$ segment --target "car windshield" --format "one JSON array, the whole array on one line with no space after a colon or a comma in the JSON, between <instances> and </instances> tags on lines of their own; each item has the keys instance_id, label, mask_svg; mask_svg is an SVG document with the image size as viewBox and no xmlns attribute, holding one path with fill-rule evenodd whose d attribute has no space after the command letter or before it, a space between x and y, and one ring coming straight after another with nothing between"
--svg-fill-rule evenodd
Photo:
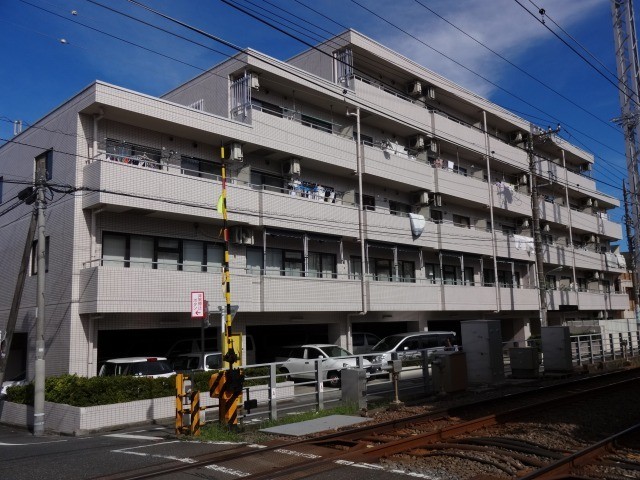
<instances>
[{"instance_id":1,"label":"car windshield","mask_svg":"<svg viewBox=\"0 0 640 480\"><path fill-rule=\"evenodd\" d=\"M407 336L399 334L400 335L393 335L386 337L376 344L372 349L373 352L385 352L393 349L400 341Z\"/></svg>"},{"instance_id":2,"label":"car windshield","mask_svg":"<svg viewBox=\"0 0 640 480\"><path fill-rule=\"evenodd\" d=\"M352 356L353 354L346 350L338 346L324 346L323 348L322 346L322 351L329 357L339 357Z\"/></svg>"},{"instance_id":3,"label":"car windshield","mask_svg":"<svg viewBox=\"0 0 640 480\"><path fill-rule=\"evenodd\" d=\"M170 365L167 361L148 361L144 362L139 362L131 365L130 371L129 373L133 375L159 375L163 374L172 373L173 371Z\"/></svg>"}]
</instances>

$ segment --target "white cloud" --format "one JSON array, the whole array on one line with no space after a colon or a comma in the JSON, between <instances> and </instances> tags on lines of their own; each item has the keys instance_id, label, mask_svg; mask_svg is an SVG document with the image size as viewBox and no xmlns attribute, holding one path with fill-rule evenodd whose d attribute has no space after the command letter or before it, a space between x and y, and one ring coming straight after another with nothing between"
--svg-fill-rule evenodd
<instances>
[{"instance_id":1,"label":"white cloud","mask_svg":"<svg viewBox=\"0 0 640 480\"><path fill-rule=\"evenodd\" d=\"M379 24L374 35L377 40L439 74L481 95L489 97L496 87L481 79L475 72L499 85L500 78L512 68L492 53L418 4L380 2L377 8L367 2L367 6L386 19L420 39L424 44L387 24ZM476 0L438 1L419 0L425 5L465 32L516 64L520 62L533 48L546 41L557 41L550 32L523 9L513 0L480 1ZM602 0L583 0L579 2L557 0L548 2L545 6L548 15L566 30L594 15L595 10L604 6ZM523 5L540 17L530 1L520 0ZM434 49L454 60L457 64L438 53ZM551 21L547 18L546 23L551 26Z\"/></svg>"}]
</instances>

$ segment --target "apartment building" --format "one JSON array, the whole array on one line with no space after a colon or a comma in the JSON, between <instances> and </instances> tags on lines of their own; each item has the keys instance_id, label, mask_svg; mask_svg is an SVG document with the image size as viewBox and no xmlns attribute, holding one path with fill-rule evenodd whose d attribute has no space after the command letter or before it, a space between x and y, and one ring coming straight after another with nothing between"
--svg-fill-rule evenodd
<instances>
[{"instance_id":1,"label":"apartment building","mask_svg":"<svg viewBox=\"0 0 640 480\"><path fill-rule=\"evenodd\" d=\"M540 287L546 292L549 325L600 324L623 317L629 301L618 280L626 265L613 243L621 239L621 226L606 216L620 201L598 191L590 172L594 157L553 134L547 142L534 143L547 285L538 286L533 245L529 158L526 147L532 124L351 29L285 62L248 49L159 98L100 82L91 85L0 148L0 174L6 179L33 179L35 157L47 154L50 189L47 200L46 346L47 372L95 375L100 360L118 355L163 354L176 339L200 336L201 322L190 318L190 292L203 291L213 313L225 303L221 271L223 260L222 216L215 209L222 191L221 172L225 166L230 237L231 302L239 307L232 328L254 338L259 362L271 361L278 346L305 341L328 341L350 347L353 330L383 334L429 329L460 330L460 321L485 318L501 320L503 341L522 341L540 331ZM0 290L0 326L6 323L32 206L23 205L2 217L0 252L4 288ZM32 377L36 280L33 268L26 282L17 325L17 344ZM4 183L3 203L25 186ZM215 338L219 316L211 315L214 326L206 329L207 339ZM79 189L66 195L62 186Z\"/></svg>"}]
</instances>

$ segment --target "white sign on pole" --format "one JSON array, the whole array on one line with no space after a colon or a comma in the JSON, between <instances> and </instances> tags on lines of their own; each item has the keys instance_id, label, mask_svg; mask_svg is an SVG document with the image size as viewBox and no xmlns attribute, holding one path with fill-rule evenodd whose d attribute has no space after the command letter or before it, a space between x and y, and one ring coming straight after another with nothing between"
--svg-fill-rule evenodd
<instances>
[{"instance_id":1,"label":"white sign on pole","mask_svg":"<svg viewBox=\"0 0 640 480\"><path fill-rule=\"evenodd\" d=\"M198 318L200 319L205 317L205 305L204 292L200 291L201 292L191 292L191 318Z\"/></svg>"}]
</instances>

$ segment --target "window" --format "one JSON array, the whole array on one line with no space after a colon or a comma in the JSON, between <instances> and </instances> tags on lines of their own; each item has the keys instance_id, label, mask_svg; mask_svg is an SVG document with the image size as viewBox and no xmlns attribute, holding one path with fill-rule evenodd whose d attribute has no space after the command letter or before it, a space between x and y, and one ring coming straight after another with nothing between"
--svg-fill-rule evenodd
<instances>
[{"instance_id":1,"label":"window","mask_svg":"<svg viewBox=\"0 0 640 480\"><path fill-rule=\"evenodd\" d=\"M520 283L520 276L518 272L514 272L503 270L498 270L498 282L500 287L506 288L510 288L519 287Z\"/></svg>"},{"instance_id":2,"label":"window","mask_svg":"<svg viewBox=\"0 0 640 480\"><path fill-rule=\"evenodd\" d=\"M301 114L301 121L302 125L308 126L312 128L321 130L332 134L332 125L331 123L305 114Z\"/></svg>"},{"instance_id":3,"label":"window","mask_svg":"<svg viewBox=\"0 0 640 480\"><path fill-rule=\"evenodd\" d=\"M390 213L393 215L398 215L402 216L407 214L410 213L411 209L410 205L394 201L389 201L389 205Z\"/></svg>"},{"instance_id":4,"label":"window","mask_svg":"<svg viewBox=\"0 0 640 480\"><path fill-rule=\"evenodd\" d=\"M360 133L360 140L362 144L370 146L374 146L374 142L373 137ZM357 140L357 133L355 130L353 133L353 138L356 142Z\"/></svg>"},{"instance_id":5,"label":"window","mask_svg":"<svg viewBox=\"0 0 640 480\"><path fill-rule=\"evenodd\" d=\"M220 177L222 173L221 170L221 165L213 162L192 157L186 156L181 156L181 173L184 174L199 177L213 179Z\"/></svg>"},{"instance_id":6,"label":"window","mask_svg":"<svg viewBox=\"0 0 640 480\"><path fill-rule=\"evenodd\" d=\"M431 220L435 223L439 224L443 222L443 212L438 210L431 210Z\"/></svg>"},{"instance_id":7,"label":"window","mask_svg":"<svg viewBox=\"0 0 640 480\"><path fill-rule=\"evenodd\" d=\"M506 235L515 235L516 233L516 227L512 225L501 224L502 233Z\"/></svg>"},{"instance_id":8,"label":"window","mask_svg":"<svg viewBox=\"0 0 640 480\"><path fill-rule=\"evenodd\" d=\"M404 282L415 283L415 266L414 262L401 260L398 265L399 269L399 281Z\"/></svg>"},{"instance_id":9,"label":"window","mask_svg":"<svg viewBox=\"0 0 640 480\"><path fill-rule=\"evenodd\" d=\"M102 265L105 266L128 267L129 263L124 261L128 259L127 250L127 237L123 235L106 233L103 235L102 252Z\"/></svg>"},{"instance_id":10,"label":"window","mask_svg":"<svg viewBox=\"0 0 640 480\"><path fill-rule=\"evenodd\" d=\"M458 267L451 265L443 265L443 276L445 285L456 285L458 278Z\"/></svg>"},{"instance_id":11,"label":"window","mask_svg":"<svg viewBox=\"0 0 640 480\"><path fill-rule=\"evenodd\" d=\"M38 163L42 160L44 161L45 175L45 181L48 181L52 179L53 159L53 150L49 150L39 155L35 158L36 162L36 170L38 167Z\"/></svg>"},{"instance_id":12,"label":"window","mask_svg":"<svg viewBox=\"0 0 640 480\"><path fill-rule=\"evenodd\" d=\"M102 243L102 265L129 268L178 270L194 272L219 272L224 258L224 249L223 245L206 242L155 237L104 232Z\"/></svg>"},{"instance_id":13,"label":"window","mask_svg":"<svg viewBox=\"0 0 640 480\"><path fill-rule=\"evenodd\" d=\"M262 249L257 248L253 247L247 247L246 254L246 269L248 274L255 275L261 275L263 270L263 253Z\"/></svg>"},{"instance_id":14,"label":"window","mask_svg":"<svg viewBox=\"0 0 640 480\"><path fill-rule=\"evenodd\" d=\"M483 274L483 285L486 286L493 286L495 282L495 277L494 270L492 269L484 269Z\"/></svg>"},{"instance_id":15,"label":"window","mask_svg":"<svg viewBox=\"0 0 640 480\"><path fill-rule=\"evenodd\" d=\"M554 241L553 240L553 236L548 234L542 234L541 236L542 240L542 244L547 245L553 245Z\"/></svg>"},{"instance_id":16,"label":"window","mask_svg":"<svg viewBox=\"0 0 640 480\"><path fill-rule=\"evenodd\" d=\"M350 262L350 273L349 278L356 279L361 279L362 269L362 262L361 257L351 257Z\"/></svg>"},{"instance_id":17,"label":"window","mask_svg":"<svg viewBox=\"0 0 640 480\"><path fill-rule=\"evenodd\" d=\"M588 290L588 286L586 278L577 278L578 287L578 291L583 292L589 291Z\"/></svg>"},{"instance_id":18,"label":"window","mask_svg":"<svg viewBox=\"0 0 640 480\"><path fill-rule=\"evenodd\" d=\"M286 250L283 252L284 274L286 276L296 276L300 277L304 275L303 253L300 251L296 251Z\"/></svg>"},{"instance_id":19,"label":"window","mask_svg":"<svg viewBox=\"0 0 640 480\"><path fill-rule=\"evenodd\" d=\"M425 264L427 278L430 284L440 284L441 282L440 268L438 264L428 263L430 264Z\"/></svg>"},{"instance_id":20,"label":"window","mask_svg":"<svg viewBox=\"0 0 640 480\"><path fill-rule=\"evenodd\" d=\"M282 193L285 183L283 177L264 172L256 171L252 169L250 179L250 183L255 186Z\"/></svg>"},{"instance_id":21,"label":"window","mask_svg":"<svg viewBox=\"0 0 640 480\"><path fill-rule=\"evenodd\" d=\"M461 175L467 176L467 170L466 168L455 165L453 168L453 172L457 173Z\"/></svg>"},{"instance_id":22,"label":"window","mask_svg":"<svg viewBox=\"0 0 640 480\"><path fill-rule=\"evenodd\" d=\"M266 249L265 268L265 275L278 276L282 275L282 252L280 249L268 248Z\"/></svg>"},{"instance_id":23,"label":"window","mask_svg":"<svg viewBox=\"0 0 640 480\"><path fill-rule=\"evenodd\" d=\"M333 254L310 252L308 260L309 268L308 276L320 278L336 278L336 256Z\"/></svg>"},{"instance_id":24,"label":"window","mask_svg":"<svg viewBox=\"0 0 640 480\"><path fill-rule=\"evenodd\" d=\"M470 218L468 217L455 214L453 214L453 222L455 226L457 226L465 228L470 228Z\"/></svg>"},{"instance_id":25,"label":"window","mask_svg":"<svg viewBox=\"0 0 640 480\"><path fill-rule=\"evenodd\" d=\"M364 209L367 210L375 211L375 197L370 195L362 194L363 199ZM355 199L356 205L359 205L360 198L359 193L360 192L356 192Z\"/></svg>"},{"instance_id":26,"label":"window","mask_svg":"<svg viewBox=\"0 0 640 480\"><path fill-rule=\"evenodd\" d=\"M37 275L38 271L38 241L36 240L32 242L31 255L31 275ZM50 241L50 237L46 235L45 240L45 274L49 269L49 261Z\"/></svg>"},{"instance_id":27,"label":"window","mask_svg":"<svg viewBox=\"0 0 640 480\"><path fill-rule=\"evenodd\" d=\"M153 260L154 258L154 241L153 237L134 235L129 237L130 246L129 265L132 268L145 268L149 269L154 268Z\"/></svg>"},{"instance_id":28,"label":"window","mask_svg":"<svg viewBox=\"0 0 640 480\"><path fill-rule=\"evenodd\" d=\"M466 285L473 286L475 285L474 276L474 271L473 267L465 267L464 270L464 284Z\"/></svg>"},{"instance_id":29,"label":"window","mask_svg":"<svg viewBox=\"0 0 640 480\"><path fill-rule=\"evenodd\" d=\"M281 118L283 118L283 108L280 106L271 103L256 99L252 99L252 106L257 109L265 113Z\"/></svg>"},{"instance_id":30,"label":"window","mask_svg":"<svg viewBox=\"0 0 640 480\"><path fill-rule=\"evenodd\" d=\"M556 281L556 276L554 275L547 275L546 278L546 289L551 290L556 290L557 286Z\"/></svg>"},{"instance_id":31,"label":"window","mask_svg":"<svg viewBox=\"0 0 640 480\"><path fill-rule=\"evenodd\" d=\"M159 169L161 168L161 151L155 148L112 139L106 139L106 153L107 159L133 165Z\"/></svg>"},{"instance_id":32,"label":"window","mask_svg":"<svg viewBox=\"0 0 640 480\"><path fill-rule=\"evenodd\" d=\"M374 275L374 280L381 281L391 281L393 275L392 264L392 260L382 259L373 259Z\"/></svg>"}]
</instances>

